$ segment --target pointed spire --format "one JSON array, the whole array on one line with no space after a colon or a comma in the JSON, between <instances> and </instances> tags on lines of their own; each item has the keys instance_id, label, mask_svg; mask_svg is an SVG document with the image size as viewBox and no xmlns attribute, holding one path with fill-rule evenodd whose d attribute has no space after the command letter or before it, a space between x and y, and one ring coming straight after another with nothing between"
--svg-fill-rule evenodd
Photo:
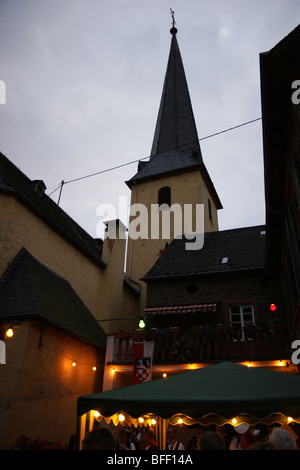
<instances>
[{"instance_id":1,"label":"pointed spire","mask_svg":"<svg viewBox=\"0 0 300 470\"><path fill-rule=\"evenodd\" d=\"M173 23L170 32L172 36L171 45L161 100L151 152L151 157L159 155L160 153L176 149L185 151L193 149L197 151L201 161L201 155L197 132L187 83L183 64L176 36L178 31L175 27L174 13L171 9L173 19Z\"/></svg>"},{"instance_id":2,"label":"pointed spire","mask_svg":"<svg viewBox=\"0 0 300 470\"><path fill-rule=\"evenodd\" d=\"M203 161L187 83L182 60L177 40L177 28L175 28L174 12L171 9L172 17L172 27L170 31L172 38L167 67L162 94L149 161L145 162L139 162L138 171L127 183L130 188L134 182L160 176L163 174L197 168L204 167Z\"/></svg>"}]
</instances>

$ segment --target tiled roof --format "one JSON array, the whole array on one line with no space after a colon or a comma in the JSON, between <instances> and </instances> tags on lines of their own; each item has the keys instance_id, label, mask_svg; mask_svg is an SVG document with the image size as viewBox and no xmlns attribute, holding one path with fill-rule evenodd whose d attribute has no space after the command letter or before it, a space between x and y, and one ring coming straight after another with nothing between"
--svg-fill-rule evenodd
<instances>
[{"instance_id":1,"label":"tiled roof","mask_svg":"<svg viewBox=\"0 0 300 470\"><path fill-rule=\"evenodd\" d=\"M16 197L24 204L28 207L39 217L52 227L56 231L80 250L94 262L104 268L105 264L101 259L101 241L94 239L85 231L67 214L48 196L44 194L40 197L34 190L36 181L32 181L13 164L7 157L0 153L0 193L10 194Z\"/></svg>"},{"instance_id":2,"label":"tiled roof","mask_svg":"<svg viewBox=\"0 0 300 470\"><path fill-rule=\"evenodd\" d=\"M243 228L221 231L204 233L204 244L202 249L198 250L187 250L185 245L188 240L184 239L174 239L147 274L142 278L147 282L161 278L170 278L176 276L182 276L201 275L211 273L220 273L264 268L265 264L265 226L257 226L253 227Z\"/></svg>"},{"instance_id":3,"label":"tiled roof","mask_svg":"<svg viewBox=\"0 0 300 470\"><path fill-rule=\"evenodd\" d=\"M34 258L26 249L22 248L11 263L0 280L0 318L11 319L37 318L82 340L102 348L106 348L106 335L91 313L76 293L68 281L54 273Z\"/></svg>"},{"instance_id":4,"label":"tiled roof","mask_svg":"<svg viewBox=\"0 0 300 470\"><path fill-rule=\"evenodd\" d=\"M165 152L159 155L152 158L148 161L140 163L136 175L131 178L127 183L130 188L133 181L137 181L159 176L163 174L170 173L176 171L181 171L185 169L200 168L201 164L198 158L194 156L192 151L187 152L174 149L175 150Z\"/></svg>"}]
</instances>

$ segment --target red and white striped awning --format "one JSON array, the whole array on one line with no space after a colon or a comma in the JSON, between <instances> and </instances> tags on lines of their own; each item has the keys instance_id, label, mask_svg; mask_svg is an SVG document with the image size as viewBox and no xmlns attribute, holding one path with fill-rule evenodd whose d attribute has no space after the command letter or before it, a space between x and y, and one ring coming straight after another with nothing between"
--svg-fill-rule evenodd
<instances>
[{"instance_id":1,"label":"red and white striped awning","mask_svg":"<svg viewBox=\"0 0 300 470\"><path fill-rule=\"evenodd\" d=\"M216 312L217 307L217 303L205 303L201 304L180 306L176 306L154 307L149 307L144 309L144 315L155 315L178 314L192 313L211 312Z\"/></svg>"}]
</instances>

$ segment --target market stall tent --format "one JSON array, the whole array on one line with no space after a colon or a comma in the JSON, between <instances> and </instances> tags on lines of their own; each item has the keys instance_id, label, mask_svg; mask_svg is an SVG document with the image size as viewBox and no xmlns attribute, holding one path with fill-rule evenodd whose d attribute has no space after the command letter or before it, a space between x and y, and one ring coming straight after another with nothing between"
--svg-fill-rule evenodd
<instances>
[{"instance_id":1,"label":"market stall tent","mask_svg":"<svg viewBox=\"0 0 300 470\"><path fill-rule=\"evenodd\" d=\"M256 367L251 368L241 365L228 362L218 364L156 380L96 394L78 397L77 414L79 421L79 434L83 434L83 416L90 411L97 411L107 422L112 421L116 424L123 418L125 423L137 425L140 419L147 423L154 418L158 424L160 446L164 446L164 436L167 425L181 422L188 425L196 423L204 425L214 423L220 425L227 423L239 424L243 422L252 425L260 422L267 423L277 422L286 423L288 418L300 422L300 375L278 372Z\"/></svg>"}]
</instances>

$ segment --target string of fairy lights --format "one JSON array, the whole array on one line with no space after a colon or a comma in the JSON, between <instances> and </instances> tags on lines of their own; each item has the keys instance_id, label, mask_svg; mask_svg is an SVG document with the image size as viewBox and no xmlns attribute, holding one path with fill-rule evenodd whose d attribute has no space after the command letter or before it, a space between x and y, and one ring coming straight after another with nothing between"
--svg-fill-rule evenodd
<instances>
[{"instance_id":1,"label":"string of fairy lights","mask_svg":"<svg viewBox=\"0 0 300 470\"><path fill-rule=\"evenodd\" d=\"M72 367L83 366L90 368L91 371L96 372L100 368L104 368L106 364L104 363L87 363L74 358L74 355L68 354L62 351L56 346L50 347L46 345L40 340L39 347L43 347L68 360ZM28 328L35 327L32 325L10 325L5 331L5 336L9 339L14 336L14 332L21 328ZM290 364L289 361L280 359L273 362L280 367L286 366L287 368ZM139 330L142 331L146 325L145 321L142 318L139 324ZM271 312L275 312L277 309L276 303L271 303L269 307ZM249 367L253 367L254 363L250 361L245 361L245 364ZM162 372L162 377L166 379L168 375L167 372ZM112 375L114 375L116 371L116 367L112 367L111 370ZM195 369L195 364L191 363L189 368ZM91 320L91 322L99 322L99 320ZM120 318L121 319L113 319L116 320L124 320ZM80 323L79 321L74 323Z\"/></svg>"},{"instance_id":2,"label":"string of fairy lights","mask_svg":"<svg viewBox=\"0 0 300 470\"><path fill-rule=\"evenodd\" d=\"M65 353L61 351L56 347L58 346L52 347L50 347L40 342L38 347L42 347L52 351L53 352L58 355L69 361L71 366L74 367L80 365L88 367L93 371L96 372L100 367L104 368L105 364L103 363L96 363L94 361L92 367L90 363L83 362L77 359L75 361L74 356L75 355L70 355ZM6 338L11 339L19 328L29 328L32 326L29 325L25 326L10 326L10 327L6 329L5 334Z\"/></svg>"}]
</instances>

